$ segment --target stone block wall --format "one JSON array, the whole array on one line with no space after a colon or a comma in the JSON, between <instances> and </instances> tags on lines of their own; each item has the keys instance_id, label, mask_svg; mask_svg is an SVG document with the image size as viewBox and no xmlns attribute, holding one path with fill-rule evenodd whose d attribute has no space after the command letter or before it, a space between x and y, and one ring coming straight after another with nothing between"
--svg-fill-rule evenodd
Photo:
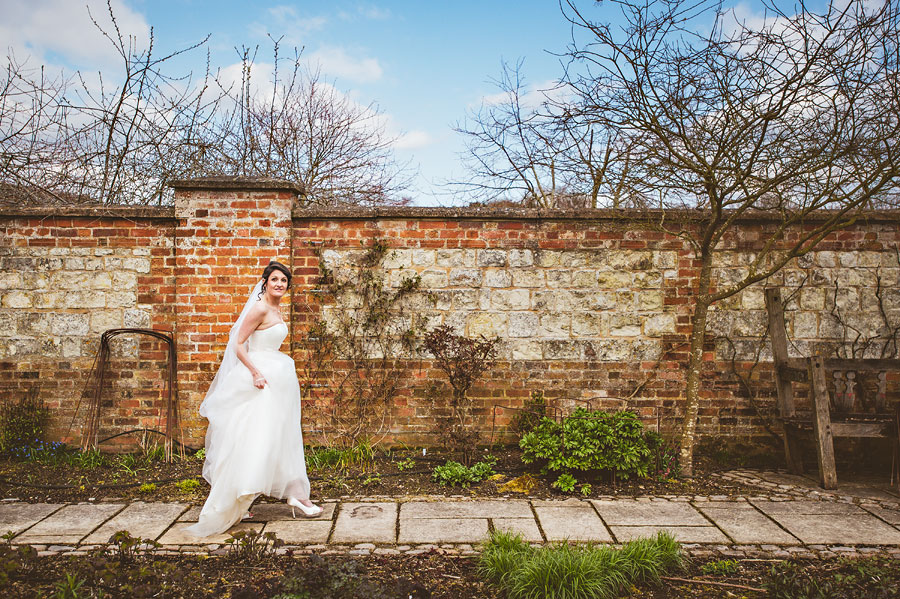
<instances>
[{"instance_id":1,"label":"stone block wall","mask_svg":"<svg viewBox=\"0 0 900 599\"><path fill-rule=\"evenodd\" d=\"M534 391L542 391L550 404L565 411L579 405L637 411L649 426L673 434L679 423L696 263L683 242L610 211L551 214L507 210L400 208L369 210L302 210L293 205L300 189L279 181L218 179L176 183L176 206L156 209L3 209L0 218L0 401L12 401L36 389L53 412L53 434L65 435L95 355L101 331L131 325L175 331L178 344L178 382L182 440L199 447L206 429L196 411L221 358L229 329L260 272L270 258L288 263L295 275L290 304L292 332L283 350L292 352L302 378L309 349L308 328L320 318L329 319L340 307L314 291L323 265L339 276L357 267L359 256L378 238L391 248L380 273L394 289L410 276L420 277L423 292L410 301L422 330L444 323L467 335L499 336L501 352L495 365L471 391L477 406L477 425L487 436L494 425L501 433L515 412ZM832 236L766 283L785 286L787 327L793 356L842 348L869 357L881 353L884 343L865 340L900 327L900 223L894 214L880 214ZM701 435L757 436L765 434L766 416L774 406L762 282L714 306L708 337L699 426ZM105 409L107 432L142 426L160 427L165 356L154 342L124 339L117 343L114 381ZM428 356L398 353L394 362L405 370L385 439L415 444L435 441L433 382L445 380ZM746 219L717 256L716 280L725 283L741 273L767 222ZM304 399L304 427L311 441L328 425L315 419L317 407L327 406L329 389L311 378ZM889 382L889 399L896 402L900 385L895 372ZM334 362L316 367L338 369L348 365Z\"/></svg>"}]
</instances>

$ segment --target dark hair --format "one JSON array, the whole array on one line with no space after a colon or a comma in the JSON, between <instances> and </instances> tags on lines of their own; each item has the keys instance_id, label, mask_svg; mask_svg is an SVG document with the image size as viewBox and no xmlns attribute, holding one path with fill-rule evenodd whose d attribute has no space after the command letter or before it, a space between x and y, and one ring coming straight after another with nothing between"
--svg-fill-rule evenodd
<instances>
[{"instance_id":1,"label":"dark hair","mask_svg":"<svg viewBox=\"0 0 900 599\"><path fill-rule=\"evenodd\" d=\"M265 292L268 278L273 272L277 270L284 274L288 278L287 287L290 288L291 284L292 275L288 267L281 263L276 261L271 261L262 273L262 278L263 282L259 296L261 298L261 294Z\"/></svg>"}]
</instances>

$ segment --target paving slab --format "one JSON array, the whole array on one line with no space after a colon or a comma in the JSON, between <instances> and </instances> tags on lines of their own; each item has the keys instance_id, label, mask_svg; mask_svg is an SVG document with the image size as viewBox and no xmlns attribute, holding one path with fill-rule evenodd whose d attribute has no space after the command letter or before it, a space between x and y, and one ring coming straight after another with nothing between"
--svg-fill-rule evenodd
<instances>
[{"instance_id":1,"label":"paving slab","mask_svg":"<svg viewBox=\"0 0 900 599\"><path fill-rule=\"evenodd\" d=\"M400 519L413 518L534 518L529 503L525 500L479 500L477 501L443 501L433 502L413 501L403 503L400 508Z\"/></svg>"},{"instance_id":2,"label":"paving slab","mask_svg":"<svg viewBox=\"0 0 900 599\"><path fill-rule=\"evenodd\" d=\"M893 545L900 544L900 530L865 512L864 515L807 515L801 514L775 515L771 517L792 534L806 544L818 545L823 544L858 545Z\"/></svg>"},{"instance_id":3,"label":"paving slab","mask_svg":"<svg viewBox=\"0 0 900 599\"><path fill-rule=\"evenodd\" d=\"M189 504L173 503L152 503L136 502L131 504L110 519L83 540L82 543L93 544L108 543L111 536L121 530L127 530L132 537L143 539L156 539L172 525L180 515L189 508Z\"/></svg>"},{"instance_id":4,"label":"paving slab","mask_svg":"<svg viewBox=\"0 0 900 599\"><path fill-rule=\"evenodd\" d=\"M533 518L496 518L491 520L494 529L516 533L522 536L525 541L532 542L543 542L543 537L537 524Z\"/></svg>"},{"instance_id":5,"label":"paving slab","mask_svg":"<svg viewBox=\"0 0 900 599\"><path fill-rule=\"evenodd\" d=\"M287 544L323 544L327 542L332 524L330 520L318 520L310 519L303 521L299 520L285 520L269 521L265 526L263 533L272 532Z\"/></svg>"},{"instance_id":6,"label":"paving slab","mask_svg":"<svg viewBox=\"0 0 900 599\"><path fill-rule=\"evenodd\" d=\"M27 529L57 510L63 507L66 504L53 504L41 503L37 504L17 503L9 503L7 504L0 504L0 534L11 532L18 534Z\"/></svg>"},{"instance_id":7,"label":"paving slab","mask_svg":"<svg viewBox=\"0 0 900 599\"><path fill-rule=\"evenodd\" d=\"M750 502L770 517L781 516L808 515L863 515L867 513L855 504L826 501L808 500L778 501L758 500L754 499Z\"/></svg>"},{"instance_id":8,"label":"paving slab","mask_svg":"<svg viewBox=\"0 0 900 599\"><path fill-rule=\"evenodd\" d=\"M400 529L397 542L401 544L432 543L476 543L485 541L488 536L488 520L484 518L408 518L400 520L399 525Z\"/></svg>"},{"instance_id":9,"label":"paving slab","mask_svg":"<svg viewBox=\"0 0 900 599\"><path fill-rule=\"evenodd\" d=\"M285 521L293 520L291 509L286 503L265 503L253 505L250 509L252 517L246 521L257 522L265 522L287 520ZM335 502L318 504L323 510L320 514L314 517L307 516L296 510L297 520L325 520L329 521L333 518L337 504Z\"/></svg>"},{"instance_id":10,"label":"paving slab","mask_svg":"<svg viewBox=\"0 0 900 599\"><path fill-rule=\"evenodd\" d=\"M204 545L216 543L222 543L234 533L246 530L261 530L264 525L259 523L252 523L242 522L233 526L226 532L206 537L198 537L188 533L185 529L192 525L192 522L177 522L157 540L163 545Z\"/></svg>"},{"instance_id":11,"label":"paving slab","mask_svg":"<svg viewBox=\"0 0 900 599\"><path fill-rule=\"evenodd\" d=\"M746 544L796 545L801 543L798 539L785 531L774 521L758 511L751 505L745 502L717 502L700 504L696 506L705 515L735 543Z\"/></svg>"},{"instance_id":12,"label":"paving slab","mask_svg":"<svg viewBox=\"0 0 900 599\"><path fill-rule=\"evenodd\" d=\"M865 510L873 514L891 524L895 526L900 526L900 510L890 509L877 506L865 506Z\"/></svg>"},{"instance_id":13,"label":"paving slab","mask_svg":"<svg viewBox=\"0 0 900 599\"><path fill-rule=\"evenodd\" d=\"M202 509L202 505L194 505L178 518L178 522L197 522Z\"/></svg>"},{"instance_id":14,"label":"paving slab","mask_svg":"<svg viewBox=\"0 0 900 599\"><path fill-rule=\"evenodd\" d=\"M331 542L352 544L365 542L378 543L394 543L396 538L397 502L367 502L365 503L343 503L338 513Z\"/></svg>"},{"instance_id":15,"label":"paving slab","mask_svg":"<svg viewBox=\"0 0 900 599\"><path fill-rule=\"evenodd\" d=\"M652 537L662 530L670 533L678 541L684 543L728 544L729 540L720 530L713 526L610 526L617 542L626 542L637 539Z\"/></svg>"},{"instance_id":16,"label":"paving slab","mask_svg":"<svg viewBox=\"0 0 900 599\"><path fill-rule=\"evenodd\" d=\"M23 533L15 540L19 543L44 544L76 544L111 517L124 508L126 504L107 504L83 504L67 505L36 524Z\"/></svg>"},{"instance_id":17,"label":"paving slab","mask_svg":"<svg viewBox=\"0 0 900 599\"><path fill-rule=\"evenodd\" d=\"M588 504L581 502L579 506L541 507L535 507L540 525L548 541L563 541L567 540L576 541L612 542L612 538L594 509Z\"/></svg>"},{"instance_id":18,"label":"paving slab","mask_svg":"<svg viewBox=\"0 0 900 599\"><path fill-rule=\"evenodd\" d=\"M637 501L630 498L620 500L590 500L606 524L613 526L651 526L658 525L681 526L710 526L710 522L690 504L683 502L653 502Z\"/></svg>"}]
</instances>

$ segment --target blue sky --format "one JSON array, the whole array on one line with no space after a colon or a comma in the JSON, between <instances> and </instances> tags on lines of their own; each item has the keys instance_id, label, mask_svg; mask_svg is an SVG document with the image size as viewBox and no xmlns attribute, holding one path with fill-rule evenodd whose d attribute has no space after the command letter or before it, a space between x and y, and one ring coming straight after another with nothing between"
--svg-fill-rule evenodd
<instances>
[{"instance_id":1,"label":"blue sky","mask_svg":"<svg viewBox=\"0 0 900 599\"><path fill-rule=\"evenodd\" d=\"M563 51L571 32L554 0L502 2L492 0L444 2L413 1L257 2L190 0L114 0L113 5L121 29L145 39L149 26L154 27L158 55L187 46L211 35L208 45L213 66L224 68L239 61L234 47L260 45L258 61L271 61L271 44L266 36L282 37L283 48L303 47L305 56L321 65L322 72L336 87L364 106L374 101L385 115L389 132L401 136L396 149L400 159L409 161L420 171L409 194L416 204L450 203L437 186L443 181L463 176L458 154L463 148L463 138L451 128L486 96L497 92L490 80L499 76L501 61L523 59L528 80L539 85L559 75L559 58L545 51ZM105 0L0 0L4 24L0 24L0 38L20 59L31 54L30 64L115 74L115 62L109 46L87 19L86 3L101 23L105 21ZM193 52L172 71L203 71L206 52Z\"/></svg>"}]
</instances>

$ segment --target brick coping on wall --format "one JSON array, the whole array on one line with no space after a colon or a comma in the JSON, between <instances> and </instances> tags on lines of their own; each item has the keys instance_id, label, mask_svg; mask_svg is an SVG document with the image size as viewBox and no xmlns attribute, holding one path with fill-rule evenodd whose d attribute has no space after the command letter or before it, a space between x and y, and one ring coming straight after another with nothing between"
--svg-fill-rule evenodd
<instances>
[{"instance_id":1,"label":"brick coping on wall","mask_svg":"<svg viewBox=\"0 0 900 599\"><path fill-rule=\"evenodd\" d=\"M321 207L307 208L298 206L292 209L292 220L323 219L340 220L415 219L503 220L570 221L574 220L595 221L610 221L624 219L635 221L657 221L664 212L655 210L646 212L605 209L592 209L553 211L536 209L467 207L352 207L345 208ZM175 219L175 206L125 206L77 205L26 207L0 206L0 217L93 217ZM268 185L245 183L236 186L233 181L186 181L183 189L226 189L299 191L299 186L278 180L271 180ZM862 223L900 222L900 210L886 210L863 213L857 220ZM666 211L668 222L701 220L705 214L700 211L684 210L681 218L672 217L674 211ZM752 212L740 218L739 222L775 222L780 219L768 213ZM820 211L809 217L809 222L815 222L825 218L828 212Z\"/></svg>"}]
</instances>

